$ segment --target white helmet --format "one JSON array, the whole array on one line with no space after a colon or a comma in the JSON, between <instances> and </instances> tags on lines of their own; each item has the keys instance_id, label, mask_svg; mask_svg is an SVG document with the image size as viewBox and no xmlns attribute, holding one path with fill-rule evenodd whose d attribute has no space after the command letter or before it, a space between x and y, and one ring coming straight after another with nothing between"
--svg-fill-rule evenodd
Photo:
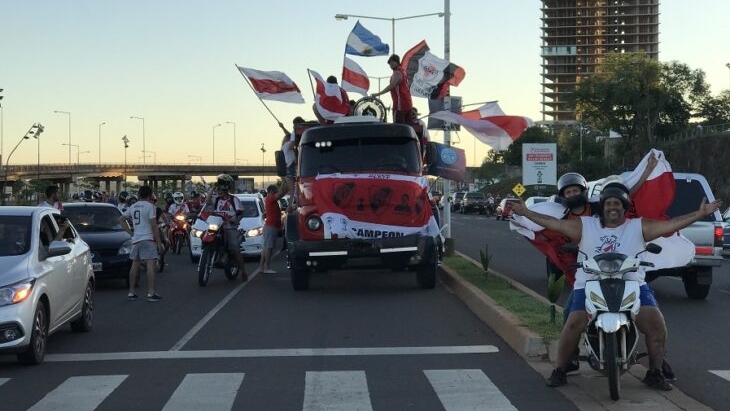
<instances>
[{"instance_id":1,"label":"white helmet","mask_svg":"<svg viewBox=\"0 0 730 411\"><path fill-rule=\"evenodd\" d=\"M184 202L184 194L181 192L176 192L174 193L173 194L173 199L175 203L175 204L180 205Z\"/></svg>"}]
</instances>

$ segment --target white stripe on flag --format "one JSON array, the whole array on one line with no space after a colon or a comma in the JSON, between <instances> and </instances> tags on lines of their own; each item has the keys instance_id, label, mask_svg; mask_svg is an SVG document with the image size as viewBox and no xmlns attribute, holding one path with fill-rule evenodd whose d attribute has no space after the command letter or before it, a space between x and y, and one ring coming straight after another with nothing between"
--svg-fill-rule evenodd
<instances>
[{"instance_id":1,"label":"white stripe on flag","mask_svg":"<svg viewBox=\"0 0 730 411\"><path fill-rule=\"evenodd\" d=\"M481 410L488 411L518 411L507 398L481 370L475 369L467 369L463 370L424 370L425 374L435 391L442 404L447 411Z\"/></svg>"},{"instance_id":2,"label":"white stripe on flag","mask_svg":"<svg viewBox=\"0 0 730 411\"><path fill-rule=\"evenodd\" d=\"M125 375L94 375L92 376L82 376L70 377L55 389L49 393L42 399L27 411L56 410L93 411L98 407L101 402L123 382L128 377Z\"/></svg>"},{"instance_id":3,"label":"white stripe on flag","mask_svg":"<svg viewBox=\"0 0 730 411\"><path fill-rule=\"evenodd\" d=\"M201 373L199 374L188 374L175 391L169 401L165 405L162 411L189 410L201 410L216 411L231 410L239 389L244 378L244 373Z\"/></svg>"},{"instance_id":4,"label":"white stripe on flag","mask_svg":"<svg viewBox=\"0 0 730 411\"><path fill-rule=\"evenodd\" d=\"M366 96L369 88L369 80L364 70L355 62L345 56L344 61L342 80L342 88L349 92L355 92Z\"/></svg>"},{"instance_id":5,"label":"white stripe on flag","mask_svg":"<svg viewBox=\"0 0 730 411\"><path fill-rule=\"evenodd\" d=\"M337 411L341 410L356 411L373 411L369 395L365 371L332 371L318 372L306 371L303 411Z\"/></svg>"}]
</instances>

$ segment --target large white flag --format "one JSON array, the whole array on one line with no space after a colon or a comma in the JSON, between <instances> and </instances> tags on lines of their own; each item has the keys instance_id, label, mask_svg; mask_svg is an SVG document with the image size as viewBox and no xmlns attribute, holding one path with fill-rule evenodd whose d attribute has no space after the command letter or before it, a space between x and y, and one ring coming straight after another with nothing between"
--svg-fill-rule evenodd
<instances>
[{"instance_id":1,"label":"large white flag","mask_svg":"<svg viewBox=\"0 0 730 411\"><path fill-rule=\"evenodd\" d=\"M263 99L279 101L291 103L304 103L304 100L298 87L285 73L277 71L263 71L237 66L241 74L245 76L259 98Z\"/></svg>"}]
</instances>

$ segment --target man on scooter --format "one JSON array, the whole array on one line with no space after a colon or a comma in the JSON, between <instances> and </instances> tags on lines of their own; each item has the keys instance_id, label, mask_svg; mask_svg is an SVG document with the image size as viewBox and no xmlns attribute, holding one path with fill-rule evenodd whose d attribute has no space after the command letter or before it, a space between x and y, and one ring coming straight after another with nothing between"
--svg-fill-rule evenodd
<instances>
[{"instance_id":1,"label":"man on scooter","mask_svg":"<svg viewBox=\"0 0 730 411\"><path fill-rule=\"evenodd\" d=\"M230 194L235 182L231 176L226 174L219 174L216 183L208 192L206 205L211 205L216 212L228 215L230 218L224 225L224 233L227 250L236 259L241 275L242 281L249 281L245 268L243 256L240 251L240 236L238 230L238 226L240 221L243 216L243 208L240 200L236 197Z\"/></svg>"},{"instance_id":2,"label":"man on scooter","mask_svg":"<svg viewBox=\"0 0 730 411\"><path fill-rule=\"evenodd\" d=\"M187 203L184 202L184 194L181 192L176 192L172 194L173 203L169 205L168 213L171 215L175 215L178 211L182 210L186 215L190 213L190 209L188 207Z\"/></svg>"},{"instance_id":3,"label":"man on scooter","mask_svg":"<svg viewBox=\"0 0 730 411\"><path fill-rule=\"evenodd\" d=\"M646 243L665 235L673 233L701 219L719 209L722 204L721 199L709 203L704 198L697 211L665 221L642 218L627 219L625 214L631 205L628 188L616 182L602 191L600 196L601 216L581 217L577 219L559 219L529 210L521 199L517 199L511 210L516 214L522 216L543 227L563 233L575 243L579 244L579 249L590 258L598 254L609 252L618 252L633 256L644 250ZM651 388L668 391L672 389L671 385L664 377L661 370L667 331L663 316L651 290L645 282L645 271L636 272L636 280L641 282L640 294L641 308L636 318L637 327L645 336L649 359L649 368L643 381ZM585 282L590 278L582 269L578 269L574 286L574 293L567 323L564 326L559 339L557 365L547 382L548 386L557 387L567 384L566 370L572 354L578 345L580 337L588 322L585 306Z\"/></svg>"}]
</instances>

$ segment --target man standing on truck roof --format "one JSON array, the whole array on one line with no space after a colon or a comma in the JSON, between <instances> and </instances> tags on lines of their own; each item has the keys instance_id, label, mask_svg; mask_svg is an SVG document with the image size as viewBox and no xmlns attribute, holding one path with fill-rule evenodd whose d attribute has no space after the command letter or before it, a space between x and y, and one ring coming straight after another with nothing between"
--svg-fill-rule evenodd
<instances>
[{"instance_id":1,"label":"man standing on truck roof","mask_svg":"<svg viewBox=\"0 0 730 411\"><path fill-rule=\"evenodd\" d=\"M370 96L377 97L390 91L392 101L393 119L394 123L411 124L411 117L412 99L408 83L408 78L404 69L401 65L400 55L394 54L389 57L387 63L393 71L388 86L382 90Z\"/></svg>"}]
</instances>

